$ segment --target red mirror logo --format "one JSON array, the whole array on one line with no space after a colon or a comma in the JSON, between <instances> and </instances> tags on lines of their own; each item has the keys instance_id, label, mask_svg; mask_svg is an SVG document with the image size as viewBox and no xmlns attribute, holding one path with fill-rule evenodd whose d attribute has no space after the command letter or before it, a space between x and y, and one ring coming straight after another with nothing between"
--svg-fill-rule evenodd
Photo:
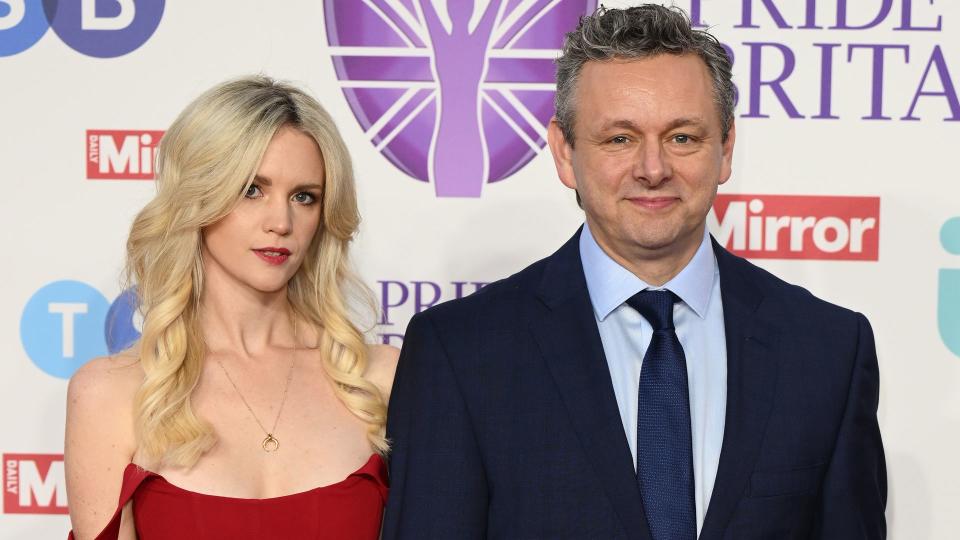
<instances>
[{"instance_id":1,"label":"red mirror logo","mask_svg":"<svg viewBox=\"0 0 960 540\"><path fill-rule=\"evenodd\" d=\"M879 254L880 198L874 197L773 195L737 195L717 195L712 212L708 216L708 225L719 243L731 252L746 258L839 260L877 261Z\"/></svg>"},{"instance_id":2,"label":"red mirror logo","mask_svg":"<svg viewBox=\"0 0 960 540\"><path fill-rule=\"evenodd\" d=\"M11 514L68 514L63 458L63 454L3 454L4 513Z\"/></svg>"},{"instance_id":3,"label":"red mirror logo","mask_svg":"<svg viewBox=\"0 0 960 540\"><path fill-rule=\"evenodd\" d=\"M87 178L99 180L152 180L154 176L154 166L157 147L164 131L101 130L87 130L86 136Z\"/></svg>"}]
</instances>

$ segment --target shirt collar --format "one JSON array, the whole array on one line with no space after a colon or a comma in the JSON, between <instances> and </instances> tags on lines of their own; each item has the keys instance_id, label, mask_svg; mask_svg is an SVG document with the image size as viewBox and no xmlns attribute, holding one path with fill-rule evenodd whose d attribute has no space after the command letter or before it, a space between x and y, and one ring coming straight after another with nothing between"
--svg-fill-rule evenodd
<instances>
[{"instance_id":1,"label":"shirt collar","mask_svg":"<svg viewBox=\"0 0 960 540\"><path fill-rule=\"evenodd\" d=\"M667 289L674 293L701 318L705 317L713 286L717 265L708 233L705 229L703 240L690 262L682 269L680 273L661 287L652 287L615 261L599 246L585 222L579 241L580 254L589 294L596 316L601 321L633 295L645 289Z\"/></svg>"}]
</instances>

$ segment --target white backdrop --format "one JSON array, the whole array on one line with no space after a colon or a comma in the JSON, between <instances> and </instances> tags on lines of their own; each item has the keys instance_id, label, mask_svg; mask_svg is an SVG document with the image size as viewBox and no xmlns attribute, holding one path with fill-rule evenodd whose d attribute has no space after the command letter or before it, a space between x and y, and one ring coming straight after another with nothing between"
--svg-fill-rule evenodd
<instances>
[{"instance_id":1,"label":"white backdrop","mask_svg":"<svg viewBox=\"0 0 960 540\"><path fill-rule=\"evenodd\" d=\"M223 79L259 72L301 84L318 97L335 118L353 153L364 222L355 252L356 267L389 310L376 332L398 346L408 318L423 304L474 291L475 285L505 276L554 251L583 221L572 194L558 183L549 153L544 150L504 181L484 185L480 197L438 198L431 183L413 180L376 149L351 110L333 66L322 0L241 0L167 1L150 37L119 51L162 1L98 1L97 17L112 30L73 32L69 19L31 37L29 25L43 15L40 0L0 0L0 168L4 187L0 201L0 244L4 250L0 291L0 451L3 455L4 503L0 524L1 538L64 538L69 527L62 473L65 378L94 352L102 355L105 309L119 294L124 243L132 217L155 191L150 180L100 180L88 178L88 130L162 131L192 98ZM831 301L866 313L875 328L882 380L880 414L890 482L888 517L892 539L954 538L959 527L960 443L960 244L960 182L949 164L956 155L960 108L955 91L960 80L960 3L944 0L677 0L676 5L694 11L733 52L740 97L733 179L721 188L713 230L757 263ZM785 225L776 248L749 226L778 221ZM338 2L358 11L373 5L411 6L410 0ZM855 219L863 230L862 247L842 239ZM543 9L549 2L510 0L506 9ZM45 2L62 10L83 1ZM128 5L136 6L136 18L123 20Z\"/></svg>"}]
</instances>

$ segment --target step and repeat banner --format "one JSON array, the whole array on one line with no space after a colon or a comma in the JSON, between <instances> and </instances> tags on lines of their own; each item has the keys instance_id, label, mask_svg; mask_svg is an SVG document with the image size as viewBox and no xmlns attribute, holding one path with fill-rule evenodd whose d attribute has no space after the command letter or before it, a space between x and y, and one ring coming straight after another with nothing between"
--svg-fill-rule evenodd
<instances>
[{"instance_id":1,"label":"step and repeat banner","mask_svg":"<svg viewBox=\"0 0 960 540\"><path fill-rule=\"evenodd\" d=\"M121 284L124 242L134 215L154 193L153 157L164 130L187 103L215 83L244 74L261 73L300 84L320 99L335 118L353 154L364 221L354 252L355 264L382 307L370 339L399 346L409 317L434 304L471 293L556 250L583 222L573 194L559 183L544 138L553 107L553 65L563 34L598 3L594 0L505 0L498 14L487 14L491 0L212 0L0 0L0 245L3 249L0 306L0 444L3 486L0 538L63 538L69 528L62 456L66 381L86 360L110 353L137 334L139 321ZM733 56L738 96L734 176L721 190L709 219L711 230L727 248L835 303L866 313L874 326L882 378L880 416L890 480L889 520L892 539L955 538L960 525L960 270L960 180L954 164L960 153L960 3L945 0L675 0L698 25L711 28ZM440 90L453 83L467 91L443 94L451 102L439 107Z\"/></svg>"}]
</instances>

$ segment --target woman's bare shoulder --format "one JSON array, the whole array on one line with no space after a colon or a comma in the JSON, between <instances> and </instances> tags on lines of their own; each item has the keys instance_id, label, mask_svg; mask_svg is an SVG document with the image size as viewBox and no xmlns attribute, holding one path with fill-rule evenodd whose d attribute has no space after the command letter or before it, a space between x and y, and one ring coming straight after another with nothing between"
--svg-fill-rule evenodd
<instances>
[{"instance_id":1,"label":"woman's bare shoulder","mask_svg":"<svg viewBox=\"0 0 960 540\"><path fill-rule=\"evenodd\" d=\"M74 373L70 380L67 391L67 424L68 432L84 432L93 425L97 426L96 430L103 435L110 435L123 446L132 449L134 445L133 430L133 410L136 394L143 381L144 373L137 355L129 350L117 354L90 360Z\"/></svg>"},{"instance_id":2,"label":"woman's bare shoulder","mask_svg":"<svg viewBox=\"0 0 960 540\"><path fill-rule=\"evenodd\" d=\"M91 360L85 364L72 376L68 387L65 444L66 475L72 525L77 538L92 538L101 530L113 514L120 491L123 470L133 459L136 449L134 421L134 404L136 393L142 383L144 374L137 356L128 352Z\"/></svg>"},{"instance_id":3,"label":"woman's bare shoulder","mask_svg":"<svg viewBox=\"0 0 960 540\"><path fill-rule=\"evenodd\" d=\"M104 400L114 402L129 399L133 397L143 380L144 374L137 355L132 351L124 351L114 355L96 358L89 361L76 371L70 380L68 387L68 405L78 401L97 401Z\"/></svg>"}]
</instances>

